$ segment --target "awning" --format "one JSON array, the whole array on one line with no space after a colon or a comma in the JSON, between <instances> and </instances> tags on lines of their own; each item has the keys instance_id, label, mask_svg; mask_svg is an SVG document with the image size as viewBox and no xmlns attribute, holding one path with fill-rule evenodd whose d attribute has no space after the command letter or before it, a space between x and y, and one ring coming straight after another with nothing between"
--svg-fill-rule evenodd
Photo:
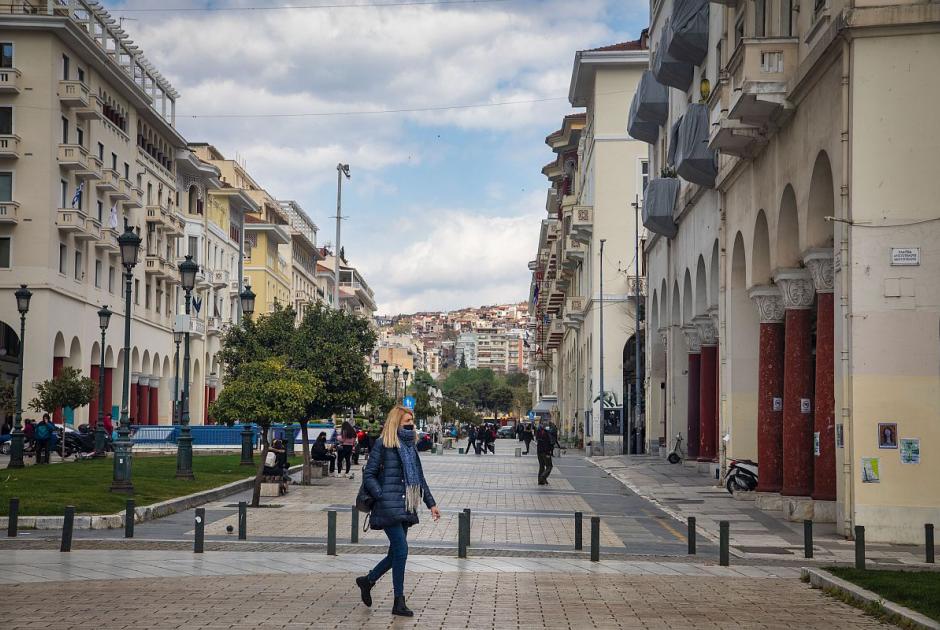
<instances>
[{"instance_id":1,"label":"awning","mask_svg":"<svg viewBox=\"0 0 940 630\"><path fill-rule=\"evenodd\" d=\"M668 143L667 159L667 163L670 167L675 168L675 162L676 150L678 139L678 133L683 117L679 116L672 126L670 132Z\"/></svg>"},{"instance_id":2,"label":"awning","mask_svg":"<svg viewBox=\"0 0 940 630\"><path fill-rule=\"evenodd\" d=\"M638 90L634 95L629 109L627 132L633 138L650 144L654 144L658 141L659 125L654 122L644 120L638 116L638 111L640 99L640 94Z\"/></svg>"},{"instance_id":3,"label":"awning","mask_svg":"<svg viewBox=\"0 0 940 630\"><path fill-rule=\"evenodd\" d=\"M668 51L671 56L678 60L687 62L697 66L703 62L708 52L709 0L674 0L672 18L673 35L669 45Z\"/></svg>"},{"instance_id":4,"label":"awning","mask_svg":"<svg viewBox=\"0 0 940 630\"><path fill-rule=\"evenodd\" d=\"M532 408L532 412L538 415L550 415L552 411L557 405L557 397L546 397L541 399L536 406Z\"/></svg>"},{"instance_id":5,"label":"awning","mask_svg":"<svg viewBox=\"0 0 940 630\"><path fill-rule=\"evenodd\" d=\"M670 46L673 36L672 27L668 18L663 27L659 44L652 54L651 69L654 76L660 84L671 87L687 92L692 83L693 73L693 67L691 63L674 58L669 52Z\"/></svg>"},{"instance_id":6,"label":"awning","mask_svg":"<svg viewBox=\"0 0 940 630\"><path fill-rule=\"evenodd\" d=\"M708 147L710 131L708 108L703 104L693 104L689 105L686 113L679 128L675 159L676 163L676 170L679 176L686 180L713 189L717 173L716 153Z\"/></svg>"},{"instance_id":7,"label":"awning","mask_svg":"<svg viewBox=\"0 0 940 630\"><path fill-rule=\"evenodd\" d=\"M677 232L677 226L673 218L674 211L680 186L678 178L671 178L655 178L649 181L645 190L642 209L642 218L644 227L651 231L669 238L674 238Z\"/></svg>"}]
</instances>

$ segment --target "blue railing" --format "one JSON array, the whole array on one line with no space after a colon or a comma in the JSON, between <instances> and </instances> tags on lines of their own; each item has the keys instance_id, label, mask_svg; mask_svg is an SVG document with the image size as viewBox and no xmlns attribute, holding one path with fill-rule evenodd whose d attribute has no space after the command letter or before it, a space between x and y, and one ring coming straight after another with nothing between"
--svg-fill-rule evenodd
<instances>
[{"instance_id":1,"label":"blue railing","mask_svg":"<svg viewBox=\"0 0 940 630\"><path fill-rule=\"evenodd\" d=\"M235 425L231 427L220 425L210 426L191 426L190 430L194 446L222 446L239 447L241 443L241 435L244 425ZM180 426L133 425L131 428L133 443L143 445L176 445L179 436ZM272 424L270 439L287 439L292 435L295 444L302 444L300 425L296 424ZM308 423L308 434L311 444L320 431L327 431L329 437L334 427L330 422ZM260 438L260 431L257 425L251 424L253 446L258 447Z\"/></svg>"}]
</instances>

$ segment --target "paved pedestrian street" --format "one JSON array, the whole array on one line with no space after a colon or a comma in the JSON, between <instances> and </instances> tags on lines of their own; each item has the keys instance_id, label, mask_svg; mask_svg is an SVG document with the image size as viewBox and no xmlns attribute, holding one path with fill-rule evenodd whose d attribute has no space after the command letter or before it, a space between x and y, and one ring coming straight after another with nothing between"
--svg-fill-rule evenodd
<instances>
[{"instance_id":1,"label":"paved pedestrian street","mask_svg":"<svg viewBox=\"0 0 940 630\"><path fill-rule=\"evenodd\" d=\"M385 551L382 532L360 531L359 543L350 543L350 508L362 477L321 479L309 487L292 486L288 495L263 499L264 508L249 510L247 543L226 531L230 524L237 532L237 495L206 505L206 553L192 554L193 511L137 525L134 541L122 540L123 531L76 531L72 553L57 552L59 531L31 531L0 543L0 598L9 614L5 628L499 628L863 628L880 626L877 621L799 581L799 564L735 558L730 567L717 566L717 550L706 540L700 540L698 556L688 556L683 525L575 452L557 459L549 486L537 486L535 456L513 457L514 442L499 440L496 456L422 453L423 468L444 516L437 524L423 511L421 524L410 531L406 597L416 616L411 620L391 617L391 582L388 575L377 585L371 610L361 604L353 579L373 566ZM472 523L469 559L457 559L457 513L470 508ZM327 510L338 511L338 556L325 555ZM600 516L600 562L589 561L591 516ZM584 514L584 550L574 550L574 511Z\"/></svg>"}]
</instances>

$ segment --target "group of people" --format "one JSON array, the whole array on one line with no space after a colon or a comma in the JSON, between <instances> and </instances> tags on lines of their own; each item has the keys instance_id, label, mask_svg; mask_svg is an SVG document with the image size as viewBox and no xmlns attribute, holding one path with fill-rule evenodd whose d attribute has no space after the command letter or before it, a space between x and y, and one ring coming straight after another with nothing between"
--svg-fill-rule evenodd
<instances>
[{"instance_id":1,"label":"group of people","mask_svg":"<svg viewBox=\"0 0 940 630\"><path fill-rule=\"evenodd\" d=\"M351 479L355 477L351 470L352 465L359 465L360 456L367 457L373 441L366 430L357 428L347 421L344 421L339 432L334 434L332 441L328 441L328 437L326 431L321 431L311 447L311 459L316 462L328 462L331 476L346 476ZM345 463L345 475L343 471Z\"/></svg>"},{"instance_id":2,"label":"group of people","mask_svg":"<svg viewBox=\"0 0 940 630\"><path fill-rule=\"evenodd\" d=\"M49 463L51 453L55 451L59 439L59 435L50 416L47 412L38 423L30 419L25 420L22 427L25 451L35 453L35 460L37 464ZM13 426L8 418L0 428L0 443L11 441Z\"/></svg>"},{"instance_id":3,"label":"group of people","mask_svg":"<svg viewBox=\"0 0 940 630\"><path fill-rule=\"evenodd\" d=\"M497 429L493 425L485 424L478 427L471 424L467 431L468 443L465 453L469 453L472 447L477 455L485 454L489 452L495 455L495 442L497 435Z\"/></svg>"}]
</instances>

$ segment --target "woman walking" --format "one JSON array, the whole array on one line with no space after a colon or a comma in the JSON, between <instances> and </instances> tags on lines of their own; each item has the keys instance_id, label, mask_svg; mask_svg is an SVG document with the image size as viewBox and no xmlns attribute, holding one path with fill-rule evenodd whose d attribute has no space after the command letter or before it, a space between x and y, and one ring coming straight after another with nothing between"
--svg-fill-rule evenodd
<instances>
[{"instance_id":1,"label":"woman walking","mask_svg":"<svg viewBox=\"0 0 940 630\"><path fill-rule=\"evenodd\" d=\"M351 471L351 459L353 451L357 441L357 435L355 430L348 421L344 421L341 428L339 444L338 461L338 474L343 475L343 463L346 462L346 475L351 479L355 476Z\"/></svg>"},{"instance_id":2,"label":"woman walking","mask_svg":"<svg viewBox=\"0 0 940 630\"><path fill-rule=\"evenodd\" d=\"M413 612L406 606L404 594L404 577L408 551L407 532L409 527L418 523L417 509L422 500L430 510L434 521L440 520L440 512L425 480L420 459L415 448L416 435L413 412L406 407L396 406L390 411L380 436L375 443L363 473L363 486L376 501L370 516L370 528L384 531L389 540L389 553L366 575L356 579L365 606L372 605L371 588L391 568L394 594L393 615L413 617Z\"/></svg>"}]
</instances>

